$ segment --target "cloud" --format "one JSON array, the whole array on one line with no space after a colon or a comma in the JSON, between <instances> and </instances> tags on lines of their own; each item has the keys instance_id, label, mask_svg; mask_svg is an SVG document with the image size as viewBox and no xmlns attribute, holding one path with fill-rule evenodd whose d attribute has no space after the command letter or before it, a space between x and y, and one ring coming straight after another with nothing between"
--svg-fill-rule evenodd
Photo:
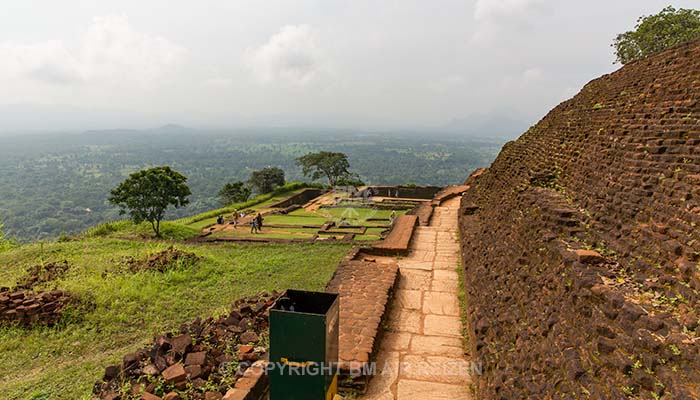
<instances>
[{"instance_id":1,"label":"cloud","mask_svg":"<svg viewBox=\"0 0 700 400\"><path fill-rule=\"evenodd\" d=\"M476 40L481 40L498 35L504 28L522 30L530 27L534 18L541 15L547 8L547 0L478 0L475 4L474 15L477 25L475 36Z\"/></svg>"},{"instance_id":2,"label":"cloud","mask_svg":"<svg viewBox=\"0 0 700 400\"><path fill-rule=\"evenodd\" d=\"M162 37L148 35L137 31L132 27L126 16L112 16L95 17L77 45L72 49L60 39L31 44L0 43L0 57L3 61L0 72L4 77L15 78L23 77L49 84L104 83L112 83L119 84L130 81L148 85L159 79L166 70L180 62L186 52L183 48Z\"/></svg>"},{"instance_id":3,"label":"cloud","mask_svg":"<svg viewBox=\"0 0 700 400\"><path fill-rule=\"evenodd\" d=\"M49 83L59 84L74 83L82 80L81 66L78 60L67 50L61 41L48 41L43 43L24 45L9 43L0 43L0 57L3 61L0 65L0 74L10 78L25 77Z\"/></svg>"},{"instance_id":4,"label":"cloud","mask_svg":"<svg viewBox=\"0 0 700 400\"><path fill-rule=\"evenodd\" d=\"M477 0L475 7L475 12L474 16L477 21L483 21L487 20L492 21L517 19L542 10L547 0Z\"/></svg>"},{"instance_id":5,"label":"cloud","mask_svg":"<svg viewBox=\"0 0 700 400\"><path fill-rule=\"evenodd\" d=\"M540 68L535 67L526 69L519 73L514 75L508 75L503 78L501 82L502 87L508 90L530 90L535 85L541 84L545 75L543 70Z\"/></svg>"},{"instance_id":6,"label":"cloud","mask_svg":"<svg viewBox=\"0 0 700 400\"><path fill-rule=\"evenodd\" d=\"M232 86L233 82L233 78L223 77L215 77L205 80L203 83L204 86L212 88L226 88Z\"/></svg>"},{"instance_id":7,"label":"cloud","mask_svg":"<svg viewBox=\"0 0 700 400\"><path fill-rule=\"evenodd\" d=\"M448 76L443 76L433 81L429 82L427 86L430 90L438 92L443 92L455 90L463 90L464 86L468 83L467 79L461 75L446 75Z\"/></svg>"},{"instance_id":8,"label":"cloud","mask_svg":"<svg viewBox=\"0 0 700 400\"><path fill-rule=\"evenodd\" d=\"M314 31L307 25L288 25L283 27L264 44L256 48L249 48L244 55L247 64L259 81L264 83L273 82L281 82L302 85L310 82L327 70L328 64L317 42Z\"/></svg>"}]
</instances>

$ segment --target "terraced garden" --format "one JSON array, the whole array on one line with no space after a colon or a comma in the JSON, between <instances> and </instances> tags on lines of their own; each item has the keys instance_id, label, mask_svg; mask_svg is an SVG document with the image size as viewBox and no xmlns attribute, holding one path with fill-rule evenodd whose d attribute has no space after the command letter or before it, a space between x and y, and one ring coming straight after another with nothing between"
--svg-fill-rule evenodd
<instances>
[{"instance_id":1,"label":"terraced garden","mask_svg":"<svg viewBox=\"0 0 700 400\"><path fill-rule=\"evenodd\" d=\"M383 232L390 228L390 220L391 210L379 210L368 207L322 207L313 211L298 209L286 214L269 214L265 215L262 229L257 233L252 233L249 224L240 224L236 226L229 224L215 227L209 237L227 239L247 238L268 239L332 239L341 239L348 234L353 235L353 240L362 241L381 240ZM255 207L252 213L271 211L263 207ZM395 216L403 214L407 210L395 210ZM324 229L324 224L333 223L328 229Z\"/></svg>"}]
</instances>

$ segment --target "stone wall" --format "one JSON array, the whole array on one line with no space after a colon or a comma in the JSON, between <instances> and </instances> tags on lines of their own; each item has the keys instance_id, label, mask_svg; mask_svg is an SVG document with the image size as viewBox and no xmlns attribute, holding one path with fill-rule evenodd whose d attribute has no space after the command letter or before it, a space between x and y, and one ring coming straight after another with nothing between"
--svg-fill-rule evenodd
<instances>
[{"instance_id":1,"label":"stone wall","mask_svg":"<svg viewBox=\"0 0 700 400\"><path fill-rule=\"evenodd\" d=\"M312 188L306 188L301 191L290 196L278 202L271 205L270 204L270 208L285 208L296 205L301 206L303 205L324 193L324 190L320 189Z\"/></svg>"},{"instance_id":2,"label":"stone wall","mask_svg":"<svg viewBox=\"0 0 700 400\"><path fill-rule=\"evenodd\" d=\"M461 225L473 356L483 364L483 375L477 379L477 391L482 398L645 398L700 399L700 340L698 334L700 216L700 42L693 42L631 64L589 83L576 97L559 105L520 138L507 144L491 167L469 180L471 188L462 199Z\"/></svg>"},{"instance_id":3,"label":"stone wall","mask_svg":"<svg viewBox=\"0 0 700 400\"><path fill-rule=\"evenodd\" d=\"M425 186L371 186L374 196L387 197L409 198L418 199L432 199L443 187Z\"/></svg>"}]
</instances>

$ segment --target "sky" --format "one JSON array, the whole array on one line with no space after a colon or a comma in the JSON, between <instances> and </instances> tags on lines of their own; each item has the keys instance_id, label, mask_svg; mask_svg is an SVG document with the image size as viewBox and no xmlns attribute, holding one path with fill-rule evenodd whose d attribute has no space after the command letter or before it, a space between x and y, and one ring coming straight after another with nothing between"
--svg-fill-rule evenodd
<instances>
[{"instance_id":1,"label":"sky","mask_svg":"<svg viewBox=\"0 0 700 400\"><path fill-rule=\"evenodd\" d=\"M427 129L467 125L474 121L497 124L501 119L532 125L560 102L573 96L586 82L617 69L611 43L616 34L632 29L638 16L656 13L667 5L697 9L697 0L658 1L648 0L591 0L584 2L545 0L220 0L179 1L175 0L81 0L4 0L0 12L0 132L82 129L147 128L171 123L194 127L291 126L368 129Z\"/></svg>"}]
</instances>

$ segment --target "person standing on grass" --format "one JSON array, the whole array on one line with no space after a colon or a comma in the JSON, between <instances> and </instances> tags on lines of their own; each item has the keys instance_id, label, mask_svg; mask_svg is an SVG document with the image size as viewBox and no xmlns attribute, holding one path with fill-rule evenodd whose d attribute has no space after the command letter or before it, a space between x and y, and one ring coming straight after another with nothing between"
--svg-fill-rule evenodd
<instances>
[{"instance_id":1,"label":"person standing on grass","mask_svg":"<svg viewBox=\"0 0 700 400\"><path fill-rule=\"evenodd\" d=\"M255 218L256 223L259 231L260 230L261 230L263 226L263 219L261 214L259 213L258 213Z\"/></svg>"}]
</instances>

